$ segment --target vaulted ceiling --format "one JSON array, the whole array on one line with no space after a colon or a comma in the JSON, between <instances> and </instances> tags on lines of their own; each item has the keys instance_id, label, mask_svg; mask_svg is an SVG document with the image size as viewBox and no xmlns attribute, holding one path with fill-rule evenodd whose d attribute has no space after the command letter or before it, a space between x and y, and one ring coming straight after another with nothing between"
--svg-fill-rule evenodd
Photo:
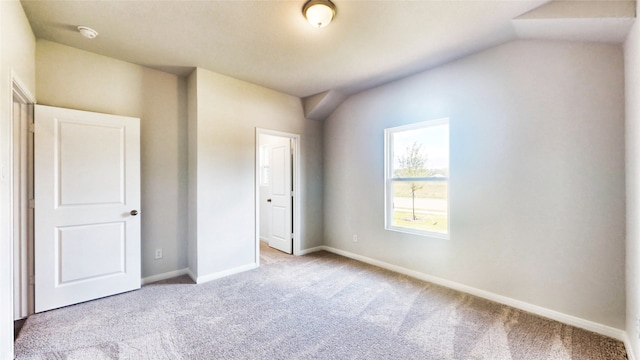
<instances>
[{"instance_id":1,"label":"vaulted ceiling","mask_svg":"<svg viewBox=\"0 0 640 360\"><path fill-rule=\"evenodd\" d=\"M415 73L516 38L565 38L577 40L621 42L635 15L635 1L607 0L603 1L496 0L488 1L474 0L370 1L334 0L337 10L337 17L328 27L320 29L311 27L302 16L301 10L305 0L293 1L266 0L251 1L40 1L23 0L22 3L36 37L130 62L182 75L188 75L194 67L200 67L299 97L307 100L307 116L323 118L331 107L328 103L337 103L350 94ZM90 26L100 33L95 40L86 40L75 30L78 25Z\"/></svg>"}]
</instances>

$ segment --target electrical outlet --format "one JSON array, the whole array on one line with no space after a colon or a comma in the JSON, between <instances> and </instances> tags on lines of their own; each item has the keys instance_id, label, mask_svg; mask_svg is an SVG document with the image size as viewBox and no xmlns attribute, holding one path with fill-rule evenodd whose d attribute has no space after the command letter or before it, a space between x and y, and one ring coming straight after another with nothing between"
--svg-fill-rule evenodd
<instances>
[{"instance_id":1,"label":"electrical outlet","mask_svg":"<svg viewBox=\"0 0 640 360\"><path fill-rule=\"evenodd\" d=\"M163 257L163 255L162 248L159 248L155 250L155 257L156 261L158 259L162 259Z\"/></svg>"},{"instance_id":2,"label":"electrical outlet","mask_svg":"<svg viewBox=\"0 0 640 360\"><path fill-rule=\"evenodd\" d=\"M358 238L356 234L354 234L353 237L353 242L358 242Z\"/></svg>"}]
</instances>

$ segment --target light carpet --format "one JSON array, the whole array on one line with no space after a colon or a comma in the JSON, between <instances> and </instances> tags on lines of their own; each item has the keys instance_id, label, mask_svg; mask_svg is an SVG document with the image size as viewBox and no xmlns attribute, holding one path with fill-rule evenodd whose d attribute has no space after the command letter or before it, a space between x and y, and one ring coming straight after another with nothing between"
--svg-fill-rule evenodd
<instances>
[{"instance_id":1,"label":"light carpet","mask_svg":"<svg viewBox=\"0 0 640 360\"><path fill-rule=\"evenodd\" d=\"M493 360L560 359L626 359L624 345L619 341L533 315L522 311L325 252L320 252L298 257L288 256L270 249L262 249L260 268L196 286L186 276L145 286L140 290L34 315L28 319L16 341L16 359L334 359L489 359Z\"/></svg>"}]
</instances>

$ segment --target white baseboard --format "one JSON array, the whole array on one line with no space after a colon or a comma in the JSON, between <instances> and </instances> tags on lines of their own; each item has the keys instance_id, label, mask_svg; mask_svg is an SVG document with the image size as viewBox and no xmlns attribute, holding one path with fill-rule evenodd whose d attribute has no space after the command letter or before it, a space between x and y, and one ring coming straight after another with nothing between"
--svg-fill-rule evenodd
<instances>
[{"instance_id":1,"label":"white baseboard","mask_svg":"<svg viewBox=\"0 0 640 360\"><path fill-rule=\"evenodd\" d=\"M155 282L172 278L188 274L188 268L184 268L184 269L177 270L151 276L143 278L142 277L141 284L144 285Z\"/></svg>"},{"instance_id":2,"label":"white baseboard","mask_svg":"<svg viewBox=\"0 0 640 360\"><path fill-rule=\"evenodd\" d=\"M399 273L456 290L476 296L512 307L544 317L603 335L625 342L625 347L628 346L627 336L626 331L580 318L511 298L441 278L405 268L342 250L326 246L320 246L321 250L325 250L346 257L366 263ZM628 348L627 352L630 353Z\"/></svg>"},{"instance_id":3,"label":"white baseboard","mask_svg":"<svg viewBox=\"0 0 640 360\"><path fill-rule=\"evenodd\" d=\"M257 268L257 264L254 263L249 264L234 268L219 272L203 276L199 276L195 279L195 283L200 284L214 280L228 276L238 273L250 270ZM190 274L191 277L194 278L193 274Z\"/></svg>"},{"instance_id":4,"label":"white baseboard","mask_svg":"<svg viewBox=\"0 0 640 360\"><path fill-rule=\"evenodd\" d=\"M631 346L630 340L628 336L628 333L625 332L623 343L624 341L624 343L627 355L627 359L630 360L635 360L636 358L634 354L633 349Z\"/></svg>"},{"instance_id":5,"label":"white baseboard","mask_svg":"<svg viewBox=\"0 0 640 360\"><path fill-rule=\"evenodd\" d=\"M298 255L304 255L315 252L326 250L326 247L324 246L320 246L311 248L307 249L301 249ZM329 251L328 249L327 251Z\"/></svg>"}]
</instances>

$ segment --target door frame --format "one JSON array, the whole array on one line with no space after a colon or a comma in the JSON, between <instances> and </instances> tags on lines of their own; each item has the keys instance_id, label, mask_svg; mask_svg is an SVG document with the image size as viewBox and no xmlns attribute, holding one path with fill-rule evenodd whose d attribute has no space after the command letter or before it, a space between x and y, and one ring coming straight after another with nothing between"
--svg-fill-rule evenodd
<instances>
[{"instance_id":1,"label":"door frame","mask_svg":"<svg viewBox=\"0 0 640 360\"><path fill-rule=\"evenodd\" d=\"M13 106L11 107L12 131L12 152L11 156L12 162L11 166L12 174L12 224L13 254L14 304L14 320L23 319L34 313L33 268L33 209L28 205L33 196L33 134L32 129L34 118L34 109L35 99L27 90L16 75L12 73L12 100L17 98L20 104L27 106L27 116L19 119L17 124ZM15 308L16 304L19 304L19 309ZM20 160L20 164L15 163Z\"/></svg>"},{"instance_id":2,"label":"door frame","mask_svg":"<svg viewBox=\"0 0 640 360\"><path fill-rule=\"evenodd\" d=\"M16 129L14 125L13 102L14 95L18 95L27 102L32 104L36 103L36 99L14 69L10 69L10 79L6 85L8 90L7 97L0 100L8 109L5 125L0 126L5 135L0 136L6 143L2 148L2 165L0 169L0 181L1 185L0 197L3 203L0 207L0 228L2 236L0 248L7 251L0 252L0 267L2 271L0 283L3 289L0 299L0 327L0 334L13 335L14 307L14 288L13 279L15 270L14 261L14 226L16 222L16 214L14 214L14 186L13 182L14 170L14 138ZM12 359L14 345L13 336L0 339L0 356L9 355Z\"/></svg>"},{"instance_id":3,"label":"door frame","mask_svg":"<svg viewBox=\"0 0 640 360\"><path fill-rule=\"evenodd\" d=\"M292 139L292 151L293 155L292 164L292 182L294 191L293 200L293 217L292 221L293 227L293 255L300 255L301 222L300 211L301 207L300 174L300 135L292 133L260 128L256 127L255 140L255 175L254 179L255 189L255 246L255 260L256 266L260 266L260 179L260 135L268 135Z\"/></svg>"}]
</instances>

